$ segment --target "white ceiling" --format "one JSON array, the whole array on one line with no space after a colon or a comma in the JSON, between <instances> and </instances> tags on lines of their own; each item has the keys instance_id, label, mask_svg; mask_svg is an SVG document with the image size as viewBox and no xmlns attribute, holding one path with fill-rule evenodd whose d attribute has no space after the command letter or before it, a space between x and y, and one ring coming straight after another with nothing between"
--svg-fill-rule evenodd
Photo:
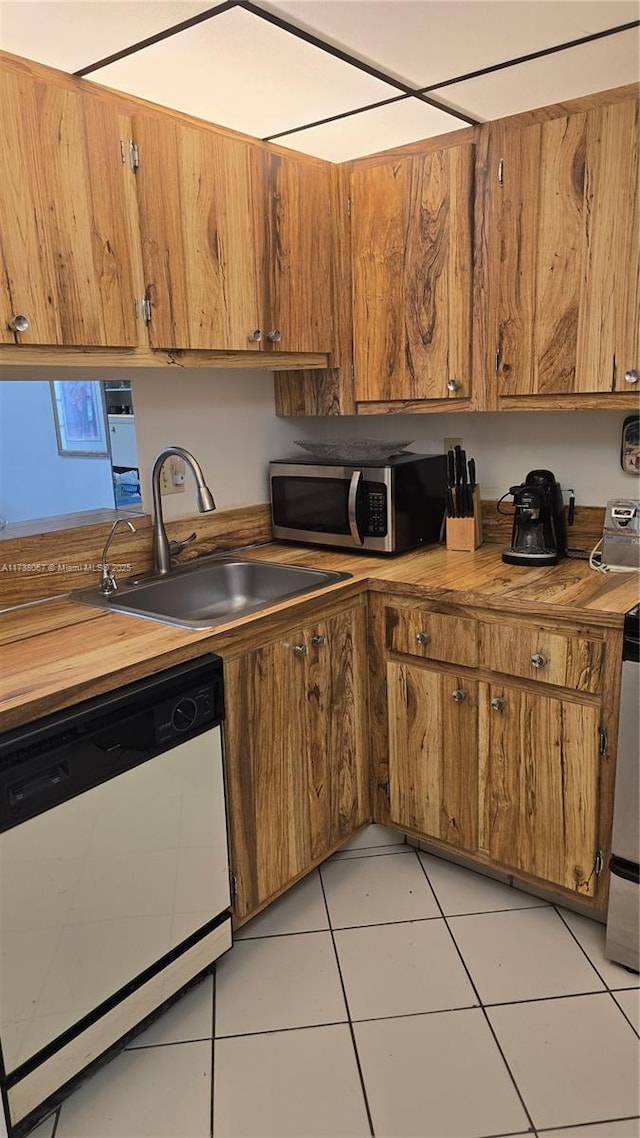
<instances>
[{"instance_id":1,"label":"white ceiling","mask_svg":"<svg viewBox=\"0 0 640 1138\"><path fill-rule=\"evenodd\" d=\"M640 76L640 42L637 28L454 84L447 81L640 18L638 0L276 0L260 0L258 5L412 87L435 86L429 96L480 121L632 82ZM413 97L369 110L358 109L399 95L393 83L376 78L240 8L233 8L90 73L92 80L260 137L290 132L278 140L284 145L337 162L462 127L466 123ZM210 9L211 3L167 0L0 0L0 47L69 72L78 71ZM336 121L310 126L332 116L346 115Z\"/></svg>"}]
</instances>

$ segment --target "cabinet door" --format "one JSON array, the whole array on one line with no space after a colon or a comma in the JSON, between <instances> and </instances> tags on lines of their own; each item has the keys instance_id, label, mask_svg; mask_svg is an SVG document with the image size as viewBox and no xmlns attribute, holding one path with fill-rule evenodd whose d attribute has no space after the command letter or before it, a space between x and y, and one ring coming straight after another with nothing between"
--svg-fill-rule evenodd
<instances>
[{"instance_id":1,"label":"cabinet door","mask_svg":"<svg viewBox=\"0 0 640 1138\"><path fill-rule=\"evenodd\" d=\"M500 196L497 270L497 364L500 396L549 395L630 390L623 373L639 366L640 247L632 235L638 232L638 102L630 101L515 129L496 128L501 139L502 186L494 185L494 192Z\"/></svg>"},{"instance_id":2,"label":"cabinet door","mask_svg":"<svg viewBox=\"0 0 640 1138\"><path fill-rule=\"evenodd\" d=\"M16 313L26 317L30 326L18 336L23 344L102 346L134 346L139 335L134 312L136 250L131 248L131 219L128 200L134 175L121 159L122 120L113 103L13 71L3 68L0 73L3 138L0 153L0 244L3 262L0 323L2 341L12 342L14 338L7 325Z\"/></svg>"},{"instance_id":3,"label":"cabinet door","mask_svg":"<svg viewBox=\"0 0 640 1138\"><path fill-rule=\"evenodd\" d=\"M223 350L258 349L261 344L249 337L261 324L257 286L254 211L251 188L251 146L243 141L184 124L168 115L145 114L134 117L134 132L140 158L136 179L139 203L145 283L151 305L150 341L154 347Z\"/></svg>"},{"instance_id":4,"label":"cabinet door","mask_svg":"<svg viewBox=\"0 0 640 1138\"><path fill-rule=\"evenodd\" d=\"M480 818L479 849L495 861L588 896L595 895L597 878L595 870L598 838L599 768L599 709L501 685L480 684Z\"/></svg>"},{"instance_id":5,"label":"cabinet door","mask_svg":"<svg viewBox=\"0 0 640 1138\"><path fill-rule=\"evenodd\" d=\"M358 608L289 635L279 642L254 651L226 665L227 717L225 725L225 755L231 859L237 885L235 915L244 917L293 882L370 817L365 762L366 693L364 608Z\"/></svg>"},{"instance_id":6,"label":"cabinet door","mask_svg":"<svg viewBox=\"0 0 640 1138\"><path fill-rule=\"evenodd\" d=\"M329 165L316 160L285 156L257 148L254 154L254 196L264 204L264 225L260 236L262 245L260 261L266 343L272 351L330 353L333 343L331 264L331 185Z\"/></svg>"},{"instance_id":7,"label":"cabinet door","mask_svg":"<svg viewBox=\"0 0 640 1138\"><path fill-rule=\"evenodd\" d=\"M474 147L471 143L353 171L351 186L356 400L362 401L425 400L467 400L471 393L471 371ZM449 390L448 383L459 385Z\"/></svg>"},{"instance_id":8,"label":"cabinet door","mask_svg":"<svg viewBox=\"0 0 640 1138\"><path fill-rule=\"evenodd\" d=\"M387 682L389 728L389 767L390 821L428 837L432 837L469 851L476 850L477 839L477 681L408 664L388 663Z\"/></svg>"}]
</instances>

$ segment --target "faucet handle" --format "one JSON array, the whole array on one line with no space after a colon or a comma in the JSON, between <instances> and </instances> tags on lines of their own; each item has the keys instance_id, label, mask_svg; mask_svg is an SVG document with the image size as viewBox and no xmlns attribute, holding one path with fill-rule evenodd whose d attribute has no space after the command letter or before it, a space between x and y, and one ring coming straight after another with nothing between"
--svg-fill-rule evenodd
<instances>
[{"instance_id":1,"label":"faucet handle","mask_svg":"<svg viewBox=\"0 0 640 1138\"><path fill-rule=\"evenodd\" d=\"M174 557L179 555L185 547L195 541L197 537L196 532L194 532L184 539L179 541L177 540L169 542L169 550L170 556Z\"/></svg>"}]
</instances>

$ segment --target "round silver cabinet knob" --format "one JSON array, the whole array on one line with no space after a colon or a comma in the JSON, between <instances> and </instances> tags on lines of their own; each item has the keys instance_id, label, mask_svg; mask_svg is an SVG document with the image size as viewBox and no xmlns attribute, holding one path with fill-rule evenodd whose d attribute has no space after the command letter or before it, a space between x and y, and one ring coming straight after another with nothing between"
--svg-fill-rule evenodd
<instances>
[{"instance_id":1,"label":"round silver cabinet knob","mask_svg":"<svg viewBox=\"0 0 640 1138\"><path fill-rule=\"evenodd\" d=\"M248 335L249 341L254 342L258 342L262 341L263 335L261 328L257 328L251 330Z\"/></svg>"},{"instance_id":2,"label":"round silver cabinet knob","mask_svg":"<svg viewBox=\"0 0 640 1138\"><path fill-rule=\"evenodd\" d=\"M294 653L300 656L305 656L308 654L308 650L307 645L301 644L299 645L295 645L293 649Z\"/></svg>"},{"instance_id":3,"label":"round silver cabinet knob","mask_svg":"<svg viewBox=\"0 0 640 1138\"><path fill-rule=\"evenodd\" d=\"M28 318L22 314L15 314L9 321L9 328L14 332L20 333L25 332L29 329L30 325Z\"/></svg>"},{"instance_id":4,"label":"round silver cabinet knob","mask_svg":"<svg viewBox=\"0 0 640 1138\"><path fill-rule=\"evenodd\" d=\"M624 377L625 381L630 384L636 384L640 379L640 371L637 369L630 369L625 372Z\"/></svg>"},{"instance_id":5,"label":"round silver cabinet knob","mask_svg":"<svg viewBox=\"0 0 640 1138\"><path fill-rule=\"evenodd\" d=\"M267 339L273 343L280 342L282 338L282 332L278 329L271 329L267 334Z\"/></svg>"},{"instance_id":6,"label":"round silver cabinet knob","mask_svg":"<svg viewBox=\"0 0 640 1138\"><path fill-rule=\"evenodd\" d=\"M452 697L455 702L463 702L466 698L466 694L463 690L459 689L455 689L452 693Z\"/></svg>"},{"instance_id":7,"label":"round silver cabinet knob","mask_svg":"<svg viewBox=\"0 0 640 1138\"><path fill-rule=\"evenodd\" d=\"M541 653L537 653L531 656L531 664L536 668L541 668L545 666L547 662L547 660Z\"/></svg>"},{"instance_id":8,"label":"round silver cabinet knob","mask_svg":"<svg viewBox=\"0 0 640 1138\"><path fill-rule=\"evenodd\" d=\"M497 697L491 700L491 708L496 711L501 712L504 710L505 703L502 698Z\"/></svg>"},{"instance_id":9,"label":"round silver cabinet knob","mask_svg":"<svg viewBox=\"0 0 640 1138\"><path fill-rule=\"evenodd\" d=\"M456 392L460 389L462 385L460 381L455 379L449 379L447 383L447 387L448 391L452 392Z\"/></svg>"},{"instance_id":10,"label":"round silver cabinet knob","mask_svg":"<svg viewBox=\"0 0 640 1138\"><path fill-rule=\"evenodd\" d=\"M315 647L320 647L324 646L326 642L326 638L322 635L315 635L311 637L311 644Z\"/></svg>"},{"instance_id":11,"label":"round silver cabinet knob","mask_svg":"<svg viewBox=\"0 0 640 1138\"><path fill-rule=\"evenodd\" d=\"M417 643L424 646L428 643L430 638L428 634L424 632L419 632L415 634Z\"/></svg>"}]
</instances>

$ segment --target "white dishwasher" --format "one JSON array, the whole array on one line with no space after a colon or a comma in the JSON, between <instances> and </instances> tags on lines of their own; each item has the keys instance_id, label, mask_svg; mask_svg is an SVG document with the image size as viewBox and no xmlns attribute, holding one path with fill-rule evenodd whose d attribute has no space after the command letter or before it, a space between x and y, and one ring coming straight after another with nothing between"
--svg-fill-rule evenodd
<instances>
[{"instance_id":1,"label":"white dishwasher","mask_svg":"<svg viewBox=\"0 0 640 1138\"><path fill-rule=\"evenodd\" d=\"M10 1136L18 1138L71 1089L78 1077L208 969L232 944L221 730L224 708L222 661L210 655L157 674L0 737L0 1033L2 1098Z\"/></svg>"}]
</instances>

